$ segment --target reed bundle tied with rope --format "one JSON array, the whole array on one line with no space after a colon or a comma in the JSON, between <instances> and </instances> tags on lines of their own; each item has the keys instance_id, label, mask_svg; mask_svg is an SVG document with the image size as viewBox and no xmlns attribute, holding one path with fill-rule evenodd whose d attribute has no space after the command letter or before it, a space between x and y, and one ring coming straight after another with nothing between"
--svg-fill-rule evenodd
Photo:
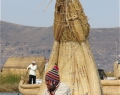
<instances>
[{"instance_id":1,"label":"reed bundle tied with rope","mask_svg":"<svg viewBox=\"0 0 120 95\"><path fill-rule=\"evenodd\" d=\"M55 40L53 46L47 70L45 71L47 72L53 68L55 62L58 62L59 72L60 77L60 81L67 84L70 87L71 91L71 95L102 95L101 87L97 69L94 59L94 58L91 51L90 46L88 42L89 29L90 27L87 20L88 20L83 11L82 6L79 1L80 0L56 0L55 10L54 17L55 17L54 22L54 36ZM44 81L43 81L40 89L38 95L42 95L43 91L44 91L46 86Z\"/></svg>"}]
</instances>

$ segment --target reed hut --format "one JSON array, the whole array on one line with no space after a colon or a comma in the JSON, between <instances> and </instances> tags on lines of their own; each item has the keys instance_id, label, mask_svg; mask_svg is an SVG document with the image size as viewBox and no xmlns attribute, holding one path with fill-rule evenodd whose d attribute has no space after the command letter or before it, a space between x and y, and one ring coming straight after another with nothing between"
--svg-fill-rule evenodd
<instances>
[{"instance_id":1,"label":"reed hut","mask_svg":"<svg viewBox=\"0 0 120 95\"><path fill-rule=\"evenodd\" d=\"M114 63L114 77L117 77L115 78L120 79L120 59Z\"/></svg>"},{"instance_id":2,"label":"reed hut","mask_svg":"<svg viewBox=\"0 0 120 95\"><path fill-rule=\"evenodd\" d=\"M102 95L102 93L100 81L96 64L94 60L93 54L92 54L88 40L89 34L90 24L89 26L88 21L87 17L86 17L81 4L79 0L56 0L55 10L54 15L54 42L52 50L50 57L49 63L47 68L46 71L47 72L53 68L54 64L54 63L58 62L59 72L60 77L60 81L67 84L70 87L72 95ZM42 94L46 87L45 82L43 81L40 88L38 95L42 95Z\"/></svg>"},{"instance_id":3,"label":"reed hut","mask_svg":"<svg viewBox=\"0 0 120 95\"><path fill-rule=\"evenodd\" d=\"M37 78L42 78L43 77L45 62L45 58L41 56L23 56L21 57L9 57L3 67L2 75L3 74L8 74L8 73L20 75L25 75L27 71L27 67L30 63L31 64L32 61L34 60L36 62L37 68L37 73L36 71L37 75L36 74Z\"/></svg>"}]
</instances>

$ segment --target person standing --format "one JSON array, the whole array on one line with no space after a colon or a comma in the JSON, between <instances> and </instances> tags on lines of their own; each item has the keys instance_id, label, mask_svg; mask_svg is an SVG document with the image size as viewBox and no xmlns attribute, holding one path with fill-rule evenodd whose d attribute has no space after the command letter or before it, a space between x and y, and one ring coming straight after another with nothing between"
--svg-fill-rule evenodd
<instances>
[{"instance_id":1,"label":"person standing","mask_svg":"<svg viewBox=\"0 0 120 95\"><path fill-rule=\"evenodd\" d=\"M29 71L29 84L32 84L32 80L34 85L36 82L36 72L37 66L35 61L32 61L32 65L31 63L27 68Z\"/></svg>"},{"instance_id":2,"label":"person standing","mask_svg":"<svg viewBox=\"0 0 120 95\"><path fill-rule=\"evenodd\" d=\"M120 57L118 60L118 64L120 64Z\"/></svg>"},{"instance_id":3,"label":"person standing","mask_svg":"<svg viewBox=\"0 0 120 95\"><path fill-rule=\"evenodd\" d=\"M45 69L45 71L48 65L49 59L46 59Z\"/></svg>"}]
</instances>

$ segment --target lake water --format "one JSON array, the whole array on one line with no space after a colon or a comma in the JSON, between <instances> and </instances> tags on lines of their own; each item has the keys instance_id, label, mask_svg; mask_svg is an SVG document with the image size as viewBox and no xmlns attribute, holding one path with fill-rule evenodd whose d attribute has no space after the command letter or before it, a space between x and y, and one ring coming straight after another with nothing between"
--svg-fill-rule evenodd
<instances>
[{"instance_id":1,"label":"lake water","mask_svg":"<svg viewBox=\"0 0 120 95\"><path fill-rule=\"evenodd\" d=\"M6 93L8 92L1 93L0 91L0 95L23 95L17 92L13 93Z\"/></svg>"}]
</instances>

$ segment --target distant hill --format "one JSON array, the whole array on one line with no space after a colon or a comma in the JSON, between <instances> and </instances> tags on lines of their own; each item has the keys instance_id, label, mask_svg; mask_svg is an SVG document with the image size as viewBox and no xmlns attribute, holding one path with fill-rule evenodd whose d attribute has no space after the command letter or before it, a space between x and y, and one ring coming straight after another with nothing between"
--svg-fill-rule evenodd
<instances>
[{"instance_id":1,"label":"distant hill","mask_svg":"<svg viewBox=\"0 0 120 95\"><path fill-rule=\"evenodd\" d=\"M46 57L47 58L49 58L51 51L54 39L53 34L53 27L34 27L26 26L15 24L10 23L1 21L0 24L1 34L1 60L2 62L0 63L4 64L6 60L9 56L17 56L38 55L42 55ZM89 40L94 56L94 57L99 68L105 69L107 71L113 70L113 62L117 59L115 58L116 52L116 42L118 41L119 37L119 30L120 28L94 28L96 29L91 29L90 32Z\"/></svg>"}]
</instances>

